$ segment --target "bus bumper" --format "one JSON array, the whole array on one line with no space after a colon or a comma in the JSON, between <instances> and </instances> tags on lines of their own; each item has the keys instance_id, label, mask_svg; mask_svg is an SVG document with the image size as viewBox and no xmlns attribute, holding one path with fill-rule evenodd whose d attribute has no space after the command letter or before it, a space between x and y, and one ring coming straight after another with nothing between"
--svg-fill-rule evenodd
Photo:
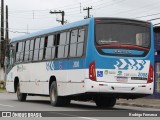
<instances>
[{"instance_id":1,"label":"bus bumper","mask_svg":"<svg viewBox=\"0 0 160 120\"><path fill-rule=\"evenodd\" d=\"M150 94L149 95L153 94L153 83L145 84L137 84L121 83L113 83L101 82L93 81L89 79L86 79L85 82L85 91L87 92L102 93L109 93L122 94L120 93L124 94L122 93L127 94L148 94L146 95Z\"/></svg>"}]
</instances>

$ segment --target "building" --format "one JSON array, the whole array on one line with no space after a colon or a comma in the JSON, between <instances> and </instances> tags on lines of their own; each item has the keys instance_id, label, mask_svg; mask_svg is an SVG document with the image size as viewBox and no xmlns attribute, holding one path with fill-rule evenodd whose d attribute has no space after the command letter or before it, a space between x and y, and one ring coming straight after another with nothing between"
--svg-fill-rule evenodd
<instances>
[{"instance_id":1,"label":"building","mask_svg":"<svg viewBox=\"0 0 160 120\"><path fill-rule=\"evenodd\" d=\"M155 28L154 26L154 31L155 45L155 91L153 96L157 98L160 98L160 26L156 26Z\"/></svg>"}]
</instances>

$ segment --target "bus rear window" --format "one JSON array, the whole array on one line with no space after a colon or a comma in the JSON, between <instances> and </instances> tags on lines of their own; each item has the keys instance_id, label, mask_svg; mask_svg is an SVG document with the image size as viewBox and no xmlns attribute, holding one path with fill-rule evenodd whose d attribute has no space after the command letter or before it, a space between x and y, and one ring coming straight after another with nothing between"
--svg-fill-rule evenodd
<instances>
[{"instance_id":1,"label":"bus rear window","mask_svg":"<svg viewBox=\"0 0 160 120\"><path fill-rule=\"evenodd\" d=\"M147 26L139 25L135 24L123 23L99 23L97 24L95 29L96 33L96 43L99 45L111 45L109 44L116 45L121 45L125 44L130 45L135 45L137 46L149 48L150 44L150 28Z\"/></svg>"}]
</instances>

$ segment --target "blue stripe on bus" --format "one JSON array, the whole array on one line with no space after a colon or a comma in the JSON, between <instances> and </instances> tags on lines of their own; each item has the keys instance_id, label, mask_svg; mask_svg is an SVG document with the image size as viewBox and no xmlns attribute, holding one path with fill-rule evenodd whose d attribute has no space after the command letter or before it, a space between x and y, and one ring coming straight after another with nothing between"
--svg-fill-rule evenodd
<instances>
[{"instance_id":1,"label":"blue stripe on bus","mask_svg":"<svg viewBox=\"0 0 160 120\"><path fill-rule=\"evenodd\" d=\"M57 70L62 70L77 69L84 69L85 67L85 59L76 59L72 60L58 60L54 61L46 62L46 70L50 71Z\"/></svg>"},{"instance_id":2,"label":"blue stripe on bus","mask_svg":"<svg viewBox=\"0 0 160 120\"><path fill-rule=\"evenodd\" d=\"M96 69L112 69L127 70L131 69L139 71L144 70L146 65L149 60L145 60L131 59L119 59L113 58L112 60L108 59L105 60L101 58L100 60L99 58L100 62L96 62L95 60ZM47 62L46 63L46 70L50 71L57 70L72 70L81 69L85 69L89 68L89 63L87 66L86 61L85 59L75 59L73 60L58 60Z\"/></svg>"}]
</instances>

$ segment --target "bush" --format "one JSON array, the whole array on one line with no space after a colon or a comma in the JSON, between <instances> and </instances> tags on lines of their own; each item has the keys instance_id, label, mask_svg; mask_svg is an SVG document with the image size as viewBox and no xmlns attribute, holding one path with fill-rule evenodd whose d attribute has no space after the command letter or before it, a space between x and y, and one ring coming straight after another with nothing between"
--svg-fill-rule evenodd
<instances>
[{"instance_id":1,"label":"bush","mask_svg":"<svg viewBox=\"0 0 160 120\"><path fill-rule=\"evenodd\" d=\"M5 81L1 80L0 81L0 89L4 89L5 87Z\"/></svg>"}]
</instances>

